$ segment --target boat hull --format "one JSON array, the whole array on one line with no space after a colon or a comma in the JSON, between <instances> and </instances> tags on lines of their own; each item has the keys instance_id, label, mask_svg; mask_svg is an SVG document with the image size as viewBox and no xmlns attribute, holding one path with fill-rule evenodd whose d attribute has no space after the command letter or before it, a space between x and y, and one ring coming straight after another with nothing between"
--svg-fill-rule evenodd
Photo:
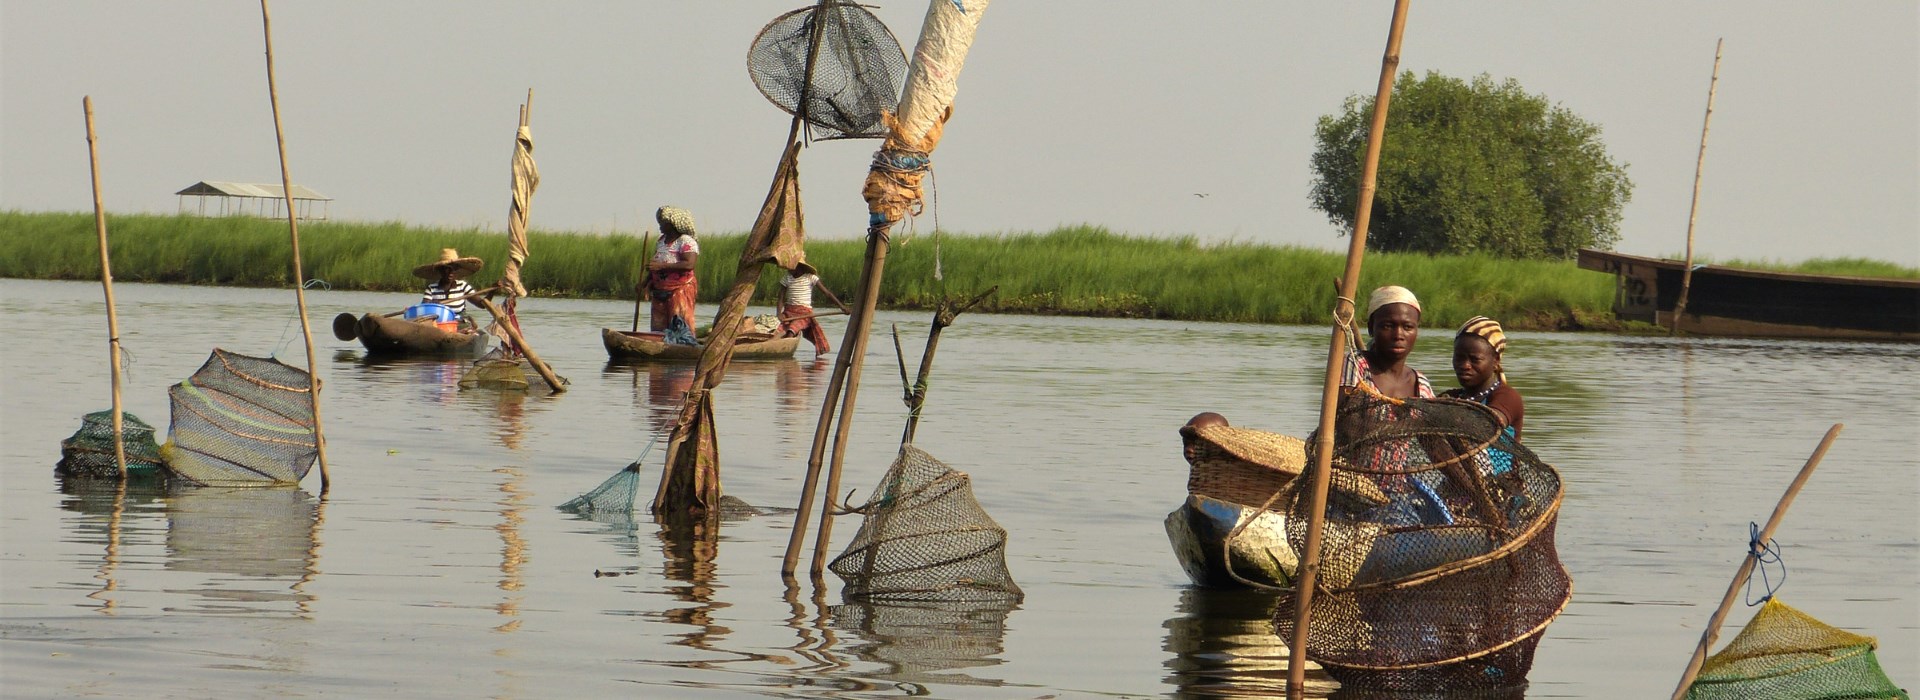
<instances>
[{"instance_id":1,"label":"boat hull","mask_svg":"<svg viewBox=\"0 0 1920 700\"><path fill-rule=\"evenodd\" d=\"M1286 541L1285 516L1280 513L1197 494L1190 494L1183 505L1169 514L1164 524L1178 561L1196 585L1213 588L1248 588L1241 578L1264 586L1287 587L1297 568L1297 559ZM1228 544L1228 536L1240 523L1246 523L1244 529Z\"/></svg>"},{"instance_id":2,"label":"boat hull","mask_svg":"<svg viewBox=\"0 0 1920 700\"><path fill-rule=\"evenodd\" d=\"M1675 315L1686 265L1682 262L1582 249L1577 262L1581 268L1617 275L1613 310L1617 318L1647 322L1704 336L1807 338L1920 342L1920 280L1797 274L1706 265L1695 268L1685 312Z\"/></svg>"},{"instance_id":3,"label":"boat hull","mask_svg":"<svg viewBox=\"0 0 1920 700\"><path fill-rule=\"evenodd\" d=\"M377 315L369 313L362 316L357 323L357 338L370 355L460 357L477 356L485 352L489 343L489 335L478 332L450 332L441 330L433 325Z\"/></svg>"},{"instance_id":4,"label":"boat hull","mask_svg":"<svg viewBox=\"0 0 1920 700\"><path fill-rule=\"evenodd\" d=\"M603 327L603 343L611 359L629 361L697 361L704 349L703 345L678 345L666 343L659 333L643 332L625 332ZM734 345L732 359L772 359L792 357L800 341L799 337L742 336Z\"/></svg>"}]
</instances>

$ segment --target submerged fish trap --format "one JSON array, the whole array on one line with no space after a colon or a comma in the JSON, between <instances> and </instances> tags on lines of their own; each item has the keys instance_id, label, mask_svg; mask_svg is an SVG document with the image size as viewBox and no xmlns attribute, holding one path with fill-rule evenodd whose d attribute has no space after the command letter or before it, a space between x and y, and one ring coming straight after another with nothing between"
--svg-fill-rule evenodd
<instances>
[{"instance_id":1,"label":"submerged fish trap","mask_svg":"<svg viewBox=\"0 0 1920 700\"><path fill-rule=\"evenodd\" d=\"M172 417L168 444L163 448L170 471L199 485L257 486L298 483L310 469L318 453L314 414L311 400L312 378L307 372L272 359L242 355L216 348L198 372L169 389Z\"/></svg>"},{"instance_id":2,"label":"submerged fish trap","mask_svg":"<svg viewBox=\"0 0 1920 700\"><path fill-rule=\"evenodd\" d=\"M983 509L973 495L970 476L946 466L931 455L909 444L904 446L867 503L857 510L865 515L861 526L846 550L832 561L828 568L845 581L843 595L849 600L1020 600L1023 594L1012 578L1005 561L1007 534Z\"/></svg>"}]
</instances>

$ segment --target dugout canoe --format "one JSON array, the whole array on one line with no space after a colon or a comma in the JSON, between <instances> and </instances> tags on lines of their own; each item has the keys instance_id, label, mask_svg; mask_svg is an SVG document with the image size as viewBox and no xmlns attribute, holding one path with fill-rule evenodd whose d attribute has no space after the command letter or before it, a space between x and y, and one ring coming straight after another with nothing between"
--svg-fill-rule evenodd
<instances>
[{"instance_id":1,"label":"dugout canoe","mask_svg":"<svg viewBox=\"0 0 1920 700\"><path fill-rule=\"evenodd\" d=\"M1245 588L1240 578L1271 587L1287 587L1297 566L1297 558L1287 543L1284 514L1195 493L1190 493L1185 503L1165 517L1164 525L1176 557L1183 570L1196 585L1211 588ZM1229 543L1228 535L1242 523L1247 525Z\"/></svg>"},{"instance_id":2,"label":"dugout canoe","mask_svg":"<svg viewBox=\"0 0 1920 700\"><path fill-rule=\"evenodd\" d=\"M422 323L369 313L362 316L357 323L357 337L370 355L471 357L484 354L489 344L489 335L479 332L454 332L444 331L429 323Z\"/></svg>"},{"instance_id":3,"label":"dugout canoe","mask_svg":"<svg viewBox=\"0 0 1920 700\"><path fill-rule=\"evenodd\" d=\"M1674 318L1685 268L1684 262L1585 249L1578 253L1578 267L1616 275L1613 310L1617 318L1653 323L1704 336L1807 338L1920 342L1920 280L1791 273L1704 265L1695 267L1686 312Z\"/></svg>"},{"instance_id":4,"label":"dugout canoe","mask_svg":"<svg viewBox=\"0 0 1920 700\"><path fill-rule=\"evenodd\" d=\"M694 361L699 359L705 345L675 345L664 342L662 334L655 332L629 332L603 328L603 343L611 359L629 361ZM737 338L732 355L733 359L768 359L792 357L801 339L797 336L779 337L756 333L743 333Z\"/></svg>"}]
</instances>

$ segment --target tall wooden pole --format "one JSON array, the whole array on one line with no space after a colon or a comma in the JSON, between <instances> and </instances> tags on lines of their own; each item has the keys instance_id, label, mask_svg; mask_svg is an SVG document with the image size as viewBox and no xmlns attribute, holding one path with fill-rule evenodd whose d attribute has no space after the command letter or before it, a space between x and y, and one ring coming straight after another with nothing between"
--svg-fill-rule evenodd
<instances>
[{"instance_id":1,"label":"tall wooden pole","mask_svg":"<svg viewBox=\"0 0 1920 700\"><path fill-rule=\"evenodd\" d=\"M103 203L94 116L90 95L82 98L88 145L95 217L101 264L101 275L104 291L109 333L112 406L112 423L116 468L123 482L128 475L124 447L124 426L121 384L121 366L122 350L117 324L117 315L112 283L107 227Z\"/></svg>"},{"instance_id":2,"label":"tall wooden pole","mask_svg":"<svg viewBox=\"0 0 1920 700\"><path fill-rule=\"evenodd\" d=\"M1304 697L1306 662L1311 602L1319 570L1325 509L1328 496L1336 410L1346 351L1347 327L1355 321L1355 296L1368 233L1379 158L1387 123L1388 110L1399 61L1403 30L1410 0L1396 0L1376 92L1347 260L1333 314L1335 320L1325 374L1311 480L1308 528L1295 586L1294 632L1289 642L1288 699L1297 700Z\"/></svg>"},{"instance_id":3,"label":"tall wooden pole","mask_svg":"<svg viewBox=\"0 0 1920 700\"><path fill-rule=\"evenodd\" d=\"M1717 88L1717 80L1724 39L1719 39L1716 44L1716 54L1713 67L1701 136L1687 230L1687 238L1684 267L1681 288L1669 329L1670 334L1677 331L1688 302L1694 263L1694 234L1698 211L1698 204L1701 190L1704 161L1712 112Z\"/></svg>"},{"instance_id":4,"label":"tall wooden pole","mask_svg":"<svg viewBox=\"0 0 1920 700\"><path fill-rule=\"evenodd\" d=\"M1692 656L1680 682L1672 696L1672 700L1682 700L1699 672L1733 603L1752 572L1761 548L1770 540L1792 502L1843 428L1843 424L1835 424L1829 430L1786 490L1757 539L1750 544L1751 549L1743 559L1718 608L1710 619Z\"/></svg>"},{"instance_id":5,"label":"tall wooden pole","mask_svg":"<svg viewBox=\"0 0 1920 700\"><path fill-rule=\"evenodd\" d=\"M310 382L309 395L315 423L314 436L321 476L321 494L325 496L330 486L330 481L319 397L321 384L318 374L312 334L304 295L305 279L303 271L296 212L291 193L291 186L282 121L277 99L277 89L274 75L270 17L267 0L261 0L267 78L275 130L292 250L292 262L297 305L302 327Z\"/></svg>"}]
</instances>

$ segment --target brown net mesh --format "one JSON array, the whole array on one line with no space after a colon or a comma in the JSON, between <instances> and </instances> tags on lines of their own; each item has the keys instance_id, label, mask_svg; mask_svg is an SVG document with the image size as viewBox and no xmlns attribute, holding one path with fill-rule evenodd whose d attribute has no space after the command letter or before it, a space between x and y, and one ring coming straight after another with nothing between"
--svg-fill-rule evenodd
<instances>
[{"instance_id":1,"label":"brown net mesh","mask_svg":"<svg viewBox=\"0 0 1920 700\"><path fill-rule=\"evenodd\" d=\"M1018 600L1023 596L1004 563L1007 533L984 511L973 495L969 475L950 468L929 454L910 445L905 445L867 503L858 510L864 514L863 524L846 550L832 561L829 568L846 582L842 593L848 600Z\"/></svg>"},{"instance_id":2,"label":"brown net mesh","mask_svg":"<svg viewBox=\"0 0 1920 700\"><path fill-rule=\"evenodd\" d=\"M169 469L176 475L202 485L253 486L296 483L308 472L318 454L310 393L312 384L307 372L272 359L247 356L217 349L194 375L169 389L173 416L167 445L163 449Z\"/></svg>"},{"instance_id":3,"label":"brown net mesh","mask_svg":"<svg viewBox=\"0 0 1920 700\"><path fill-rule=\"evenodd\" d=\"M1384 505L1349 499L1330 499L1325 513L1321 573L1313 599L1306 654L1349 688L1392 691L1445 692L1508 687L1524 683L1540 635L1571 598L1571 579L1557 557L1553 534L1563 490L1558 472L1516 441L1491 410L1478 403L1444 399L1395 401L1359 392L1344 398L1336 416L1332 463L1336 472L1373 481L1387 498ZM1310 505L1304 488L1287 505L1288 541L1296 553L1304 550ZM1287 593L1275 621L1283 639L1293 634L1293 593Z\"/></svg>"},{"instance_id":4,"label":"brown net mesh","mask_svg":"<svg viewBox=\"0 0 1920 700\"><path fill-rule=\"evenodd\" d=\"M1770 600L1726 647L1706 660L1687 694L1688 699L1712 700L1746 698L1906 698L1910 697L1885 675L1875 656L1876 640L1835 628L1776 600Z\"/></svg>"},{"instance_id":5,"label":"brown net mesh","mask_svg":"<svg viewBox=\"0 0 1920 700\"><path fill-rule=\"evenodd\" d=\"M69 477L118 479L119 471L116 459L111 409L85 414L81 427L71 436L61 442L62 459L56 464L56 473ZM131 413L122 413L122 435L128 476L160 475L163 466L159 448L154 439L155 429Z\"/></svg>"},{"instance_id":6,"label":"brown net mesh","mask_svg":"<svg viewBox=\"0 0 1920 700\"><path fill-rule=\"evenodd\" d=\"M879 19L859 5L834 3L799 9L781 15L763 28L748 52L748 70L755 84L770 101L791 114L801 111L804 95L804 116L814 139L881 138L887 134L880 114L895 108L909 63L897 41ZM808 87L808 57L816 22L820 22L819 50Z\"/></svg>"}]
</instances>

